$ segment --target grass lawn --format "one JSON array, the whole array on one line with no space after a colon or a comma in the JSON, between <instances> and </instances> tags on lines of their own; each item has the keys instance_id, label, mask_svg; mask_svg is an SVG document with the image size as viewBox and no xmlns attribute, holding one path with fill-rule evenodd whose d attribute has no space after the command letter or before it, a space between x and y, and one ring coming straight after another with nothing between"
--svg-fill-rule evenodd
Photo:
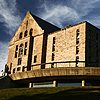
<instances>
[{"instance_id":1,"label":"grass lawn","mask_svg":"<svg viewBox=\"0 0 100 100\"><path fill-rule=\"evenodd\" d=\"M100 100L100 87L55 87L57 88L50 87L46 87L44 88L31 88L33 89L26 88L22 88L6 89L0 89L0 100Z\"/></svg>"}]
</instances>

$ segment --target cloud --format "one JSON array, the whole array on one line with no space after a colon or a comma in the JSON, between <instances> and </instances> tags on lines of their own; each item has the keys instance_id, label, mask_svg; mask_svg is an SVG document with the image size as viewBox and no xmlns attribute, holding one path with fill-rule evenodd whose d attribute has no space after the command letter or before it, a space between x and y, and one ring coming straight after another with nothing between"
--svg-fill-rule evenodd
<instances>
[{"instance_id":1,"label":"cloud","mask_svg":"<svg viewBox=\"0 0 100 100\"><path fill-rule=\"evenodd\" d=\"M72 0L71 2L72 4L74 9L78 12L80 17L82 17L89 14L93 9L98 7L100 6L96 4L98 4L99 1L100 3L100 0Z\"/></svg>"},{"instance_id":2,"label":"cloud","mask_svg":"<svg viewBox=\"0 0 100 100\"><path fill-rule=\"evenodd\" d=\"M70 20L76 20L80 17L78 17L78 13L73 9L67 6L59 5L52 5L52 7L48 7L46 4L45 2L43 7L45 11L44 10L44 14L43 12L40 16L42 16L42 18L51 22L52 23L57 25L62 28L63 26L63 21Z\"/></svg>"},{"instance_id":3,"label":"cloud","mask_svg":"<svg viewBox=\"0 0 100 100\"><path fill-rule=\"evenodd\" d=\"M5 65L7 62L8 49L8 43L2 42L0 42L0 73L2 69L3 70L5 66ZM1 76L1 72L0 74Z\"/></svg>"},{"instance_id":4,"label":"cloud","mask_svg":"<svg viewBox=\"0 0 100 100\"><path fill-rule=\"evenodd\" d=\"M19 15L18 16L19 13L17 9L16 0L0 0L0 22L3 23L4 27L5 25L5 30L7 34L11 35L15 34L13 32L15 31L16 27L18 27L21 22L21 19Z\"/></svg>"},{"instance_id":5,"label":"cloud","mask_svg":"<svg viewBox=\"0 0 100 100\"><path fill-rule=\"evenodd\" d=\"M17 8L16 0L0 0L0 23L4 24L3 25L3 29L6 33L7 34L12 36L14 33L16 29L19 25L21 22L21 17L18 15L20 14ZM8 43L0 41L0 72L3 68L4 69L6 62L7 64L8 50ZM0 74L1 76L1 72Z\"/></svg>"},{"instance_id":6,"label":"cloud","mask_svg":"<svg viewBox=\"0 0 100 100\"><path fill-rule=\"evenodd\" d=\"M42 8L42 12L40 14L41 17L50 22L62 28L64 27L64 25L65 21L67 25L67 22L73 23L73 22L75 23L80 22L86 20L90 22L93 20L93 23L95 23L98 21L94 18L96 17L94 17L90 19L91 16L90 15L91 13L94 9L99 7L100 0L70 0L70 2L68 5L68 0L64 0L64 2L60 1L59 0L59 4L57 3L58 4L54 3L50 3L50 1L46 1L48 0L44 1L41 5L40 8ZM96 16L99 18L100 15L97 16L96 14ZM99 23L98 24L100 27Z\"/></svg>"}]
</instances>

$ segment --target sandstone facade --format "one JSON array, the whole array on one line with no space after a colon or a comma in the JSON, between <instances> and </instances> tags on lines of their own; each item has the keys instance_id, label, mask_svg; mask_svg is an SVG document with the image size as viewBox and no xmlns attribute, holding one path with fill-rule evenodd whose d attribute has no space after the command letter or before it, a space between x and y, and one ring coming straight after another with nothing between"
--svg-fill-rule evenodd
<instances>
[{"instance_id":1,"label":"sandstone facade","mask_svg":"<svg viewBox=\"0 0 100 100\"><path fill-rule=\"evenodd\" d=\"M87 67L91 66L95 67L100 66L99 62L100 56L100 44L99 46L100 40L100 30L87 22L83 22L72 26L70 25L66 26L66 28L65 29L61 29L45 21L34 15L33 15L29 12L28 11L25 17L15 34L12 39L9 43L9 49L7 65L8 65L8 72L11 73L11 74L29 70L40 69L48 68L63 67Z\"/></svg>"}]
</instances>

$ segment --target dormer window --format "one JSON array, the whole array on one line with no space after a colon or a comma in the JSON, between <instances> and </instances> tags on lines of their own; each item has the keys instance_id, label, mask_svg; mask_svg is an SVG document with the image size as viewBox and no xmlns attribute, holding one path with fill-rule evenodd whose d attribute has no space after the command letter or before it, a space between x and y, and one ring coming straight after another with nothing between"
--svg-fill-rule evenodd
<instances>
[{"instance_id":1,"label":"dormer window","mask_svg":"<svg viewBox=\"0 0 100 100\"><path fill-rule=\"evenodd\" d=\"M19 36L19 39L23 38L22 37L22 31Z\"/></svg>"},{"instance_id":2,"label":"dormer window","mask_svg":"<svg viewBox=\"0 0 100 100\"><path fill-rule=\"evenodd\" d=\"M27 31L28 33L27 29L24 34L24 37L28 36L27 35Z\"/></svg>"},{"instance_id":3,"label":"dormer window","mask_svg":"<svg viewBox=\"0 0 100 100\"><path fill-rule=\"evenodd\" d=\"M33 30L31 27L30 32L30 36L32 36Z\"/></svg>"}]
</instances>

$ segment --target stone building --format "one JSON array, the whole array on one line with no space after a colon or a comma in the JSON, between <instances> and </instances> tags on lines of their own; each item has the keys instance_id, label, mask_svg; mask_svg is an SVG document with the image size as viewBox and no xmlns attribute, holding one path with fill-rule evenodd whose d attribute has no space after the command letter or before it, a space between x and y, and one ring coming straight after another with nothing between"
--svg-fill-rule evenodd
<instances>
[{"instance_id":1,"label":"stone building","mask_svg":"<svg viewBox=\"0 0 100 100\"><path fill-rule=\"evenodd\" d=\"M29 12L28 11L25 17L15 34L12 39L9 43L9 49L7 65L8 65L8 73L12 73L11 74L25 71L29 70L40 69L48 68L63 67L87 67L91 66L96 67L100 66L99 62L100 56L100 37L100 30L87 22L83 22L72 26L70 25L66 26L66 28L65 29L61 29L49 23L34 15Z\"/></svg>"}]
</instances>

